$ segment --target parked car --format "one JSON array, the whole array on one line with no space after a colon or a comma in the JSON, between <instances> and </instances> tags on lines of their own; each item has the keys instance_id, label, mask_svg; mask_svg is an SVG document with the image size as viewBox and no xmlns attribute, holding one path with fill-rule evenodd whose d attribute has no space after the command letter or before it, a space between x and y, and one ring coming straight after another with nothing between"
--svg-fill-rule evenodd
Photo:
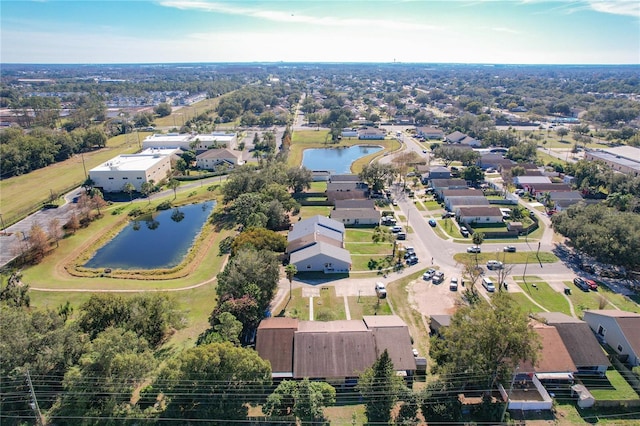
<instances>
[{"instance_id":1,"label":"parked car","mask_svg":"<svg viewBox=\"0 0 640 426\"><path fill-rule=\"evenodd\" d=\"M423 280L427 281L432 279L434 275L436 272L436 270L431 268L432 269L429 269L423 273Z\"/></svg>"},{"instance_id":2,"label":"parked car","mask_svg":"<svg viewBox=\"0 0 640 426\"><path fill-rule=\"evenodd\" d=\"M399 225L395 225L390 228L393 233L397 233L402 231L402 227Z\"/></svg>"},{"instance_id":3,"label":"parked car","mask_svg":"<svg viewBox=\"0 0 640 426\"><path fill-rule=\"evenodd\" d=\"M440 271L437 271L433 276L432 281L434 284L438 284L443 282L444 280L444 273Z\"/></svg>"},{"instance_id":4,"label":"parked car","mask_svg":"<svg viewBox=\"0 0 640 426\"><path fill-rule=\"evenodd\" d=\"M455 278L451 278L450 283L449 289L452 291L457 291L458 287L458 282L457 278L453 277Z\"/></svg>"},{"instance_id":5,"label":"parked car","mask_svg":"<svg viewBox=\"0 0 640 426\"><path fill-rule=\"evenodd\" d=\"M482 280L482 284L485 289L490 293L495 292L495 286L491 280L487 277L483 277Z\"/></svg>"},{"instance_id":6,"label":"parked car","mask_svg":"<svg viewBox=\"0 0 640 426\"><path fill-rule=\"evenodd\" d=\"M586 292L590 290L596 291L598 287L597 283L594 281L589 279L578 277L577 276L574 280L574 284L579 288Z\"/></svg>"},{"instance_id":7,"label":"parked car","mask_svg":"<svg viewBox=\"0 0 640 426\"><path fill-rule=\"evenodd\" d=\"M502 262L495 260L491 260L487 261L487 269L491 270L498 269L502 269L504 265L503 264Z\"/></svg>"},{"instance_id":8,"label":"parked car","mask_svg":"<svg viewBox=\"0 0 640 426\"><path fill-rule=\"evenodd\" d=\"M516 252L516 247L514 246L505 246L503 250L505 252Z\"/></svg>"},{"instance_id":9,"label":"parked car","mask_svg":"<svg viewBox=\"0 0 640 426\"><path fill-rule=\"evenodd\" d=\"M394 199L392 202L393 207L394 206L397 206L398 204L398 202Z\"/></svg>"},{"instance_id":10,"label":"parked car","mask_svg":"<svg viewBox=\"0 0 640 426\"><path fill-rule=\"evenodd\" d=\"M375 289L377 297L381 299L385 299L387 295L385 284L381 282L377 282L375 285Z\"/></svg>"},{"instance_id":11,"label":"parked car","mask_svg":"<svg viewBox=\"0 0 640 426\"><path fill-rule=\"evenodd\" d=\"M419 261L418 257L414 255L410 256L406 261L407 265L414 265L418 263Z\"/></svg>"},{"instance_id":12,"label":"parked car","mask_svg":"<svg viewBox=\"0 0 640 426\"><path fill-rule=\"evenodd\" d=\"M436 227L436 223L437 224L435 219L429 219L429 221L428 222L430 226L435 227Z\"/></svg>"},{"instance_id":13,"label":"parked car","mask_svg":"<svg viewBox=\"0 0 640 426\"><path fill-rule=\"evenodd\" d=\"M406 233L404 232L398 232L396 235L396 239L399 240L406 240Z\"/></svg>"},{"instance_id":14,"label":"parked car","mask_svg":"<svg viewBox=\"0 0 640 426\"><path fill-rule=\"evenodd\" d=\"M461 226L460 229L461 235L466 238L467 237L469 236L469 232L467 228L463 226Z\"/></svg>"},{"instance_id":15,"label":"parked car","mask_svg":"<svg viewBox=\"0 0 640 426\"><path fill-rule=\"evenodd\" d=\"M467 253L481 253L481 248L478 246L472 246L467 248Z\"/></svg>"}]
</instances>

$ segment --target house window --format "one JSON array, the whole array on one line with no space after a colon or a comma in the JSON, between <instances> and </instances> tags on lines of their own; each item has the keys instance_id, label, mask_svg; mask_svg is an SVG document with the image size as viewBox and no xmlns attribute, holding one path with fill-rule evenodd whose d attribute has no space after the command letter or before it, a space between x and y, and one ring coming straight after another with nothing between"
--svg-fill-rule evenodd
<instances>
[{"instance_id":1,"label":"house window","mask_svg":"<svg viewBox=\"0 0 640 426\"><path fill-rule=\"evenodd\" d=\"M311 265L307 265L307 269L311 269Z\"/></svg>"},{"instance_id":2,"label":"house window","mask_svg":"<svg viewBox=\"0 0 640 426\"><path fill-rule=\"evenodd\" d=\"M618 345L617 348L618 352L619 352L621 353L623 349L624 348L620 345Z\"/></svg>"},{"instance_id":3,"label":"house window","mask_svg":"<svg viewBox=\"0 0 640 426\"><path fill-rule=\"evenodd\" d=\"M601 336L604 336L606 333L606 329L604 329L600 324L598 327L597 334Z\"/></svg>"},{"instance_id":4,"label":"house window","mask_svg":"<svg viewBox=\"0 0 640 426\"><path fill-rule=\"evenodd\" d=\"M114 177L109 177L108 180L114 180Z\"/></svg>"},{"instance_id":5,"label":"house window","mask_svg":"<svg viewBox=\"0 0 640 426\"><path fill-rule=\"evenodd\" d=\"M128 177L123 177L123 180L128 180Z\"/></svg>"},{"instance_id":6,"label":"house window","mask_svg":"<svg viewBox=\"0 0 640 426\"><path fill-rule=\"evenodd\" d=\"M143 177L138 177L135 179L141 180L142 178Z\"/></svg>"}]
</instances>

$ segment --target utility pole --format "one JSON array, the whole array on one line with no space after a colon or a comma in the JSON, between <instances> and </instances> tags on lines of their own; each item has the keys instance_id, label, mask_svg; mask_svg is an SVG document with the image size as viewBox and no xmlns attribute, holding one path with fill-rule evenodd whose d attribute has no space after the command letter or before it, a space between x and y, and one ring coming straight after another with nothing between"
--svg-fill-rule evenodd
<instances>
[{"instance_id":1,"label":"utility pole","mask_svg":"<svg viewBox=\"0 0 640 426\"><path fill-rule=\"evenodd\" d=\"M507 408L508 410L509 401L513 388L516 376L518 371L518 367L516 367L516 369L514 373L511 381L509 390L507 394L507 400L501 416L501 421L499 422L503 423L504 422L504 418L506 414Z\"/></svg>"},{"instance_id":2,"label":"utility pole","mask_svg":"<svg viewBox=\"0 0 640 426\"><path fill-rule=\"evenodd\" d=\"M0 215L0 222L1 226L0 230L4 230L5 228L4 222L2 216L1 212Z\"/></svg>"},{"instance_id":3,"label":"utility pole","mask_svg":"<svg viewBox=\"0 0 640 426\"><path fill-rule=\"evenodd\" d=\"M83 167L85 177L85 181L87 177L86 164L85 166L84 156L82 152L81 155Z\"/></svg>"},{"instance_id":4,"label":"utility pole","mask_svg":"<svg viewBox=\"0 0 640 426\"><path fill-rule=\"evenodd\" d=\"M43 417L40 410L34 390L32 382L30 376L29 370L27 368L26 373L27 383L29 387L32 400L30 404L31 408L34 410L36 417L36 422L38 426L43 426L44 424Z\"/></svg>"}]
</instances>

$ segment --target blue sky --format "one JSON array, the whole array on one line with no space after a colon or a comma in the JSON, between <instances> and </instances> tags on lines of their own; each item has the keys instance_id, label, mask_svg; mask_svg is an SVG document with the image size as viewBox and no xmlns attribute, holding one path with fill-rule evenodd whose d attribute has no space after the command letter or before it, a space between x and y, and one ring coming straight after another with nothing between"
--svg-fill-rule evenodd
<instances>
[{"instance_id":1,"label":"blue sky","mask_svg":"<svg viewBox=\"0 0 640 426\"><path fill-rule=\"evenodd\" d=\"M5 63L114 63L300 61L311 62L429 62L547 64L640 64L640 1L593 0L577 1L510 0L444 1L421 0L317 1L298 0L264 1L152 0L104 1L100 0L0 0L0 62Z\"/></svg>"}]
</instances>

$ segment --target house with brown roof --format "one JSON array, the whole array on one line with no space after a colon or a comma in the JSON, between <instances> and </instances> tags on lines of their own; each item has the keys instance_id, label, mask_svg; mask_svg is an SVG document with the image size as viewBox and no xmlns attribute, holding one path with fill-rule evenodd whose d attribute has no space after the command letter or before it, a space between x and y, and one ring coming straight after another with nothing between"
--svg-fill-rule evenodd
<instances>
[{"instance_id":1,"label":"house with brown roof","mask_svg":"<svg viewBox=\"0 0 640 426\"><path fill-rule=\"evenodd\" d=\"M328 201L333 203L337 200L354 199L367 199L369 191L368 185L358 180L352 180L336 181L333 175L328 182L326 192Z\"/></svg>"},{"instance_id":2,"label":"house with brown roof","mask_svg":"<svg viewBox=\"0 0 640 426\"><path fill-rule=\"evenodd\" d=\"M468 224L466 225L479 224L503 223L503 216L501 210L497 207L479 206L481 207L461 207L457 208L456 215L458 222Z\"/></svg>"},{"instance_id":3,"label":"house with brown roof","mask_svg":"<svg viewBox=\"0 0 640 426\"><path fill-rule=\"evenodd\" d=\"M640 314L616 310L586 310L583 319L596 334L597 338L608 345L617 353L621 360L629 365L634 366L640 365Z\"/></svg>"},{"instance_id":4,"label":"house with brown roof","mask_svg":"<svg viewBox=\"0 0 640 426\"><path fill-rule=\"evenodd\" d=\"M353 382L367 368L371 367L386 348L396 370L399 374L412 376L416 368L416 361L412 352L411 339L407 325L396 315L381 316L364 316L362 320L316 321L301 321L283 317L265 318L258 327L256 342L256 349L260 357L271 362L273 378L287 377L295 379L320 379L335 383Z\"/></svg>"},{"instance_id":5,"label":"house with brown roof","mask_svg":"<svg viewBox=\"0 0 640 426\"><path fill-rule=\"evenodd\" d=\"M537 355L537 360L535 365L528 361L522 361L518 367L518 374L534 374L543 385L552 382L554 387L558 381L562 381L569 385L573 383L573 374L577 372L577 368L573 361L569 352L565 346L561 337L558 331L555 327L542 324L534 324L533 329L539 336L541 347Z\"/></svg>"},{"instance_id":6,"label":"house with brown roof","mask_svg":"<svg viewBox=\"0 0 640 426\"><path fill-rule=\"evenodd\" d=\"M542 312L537 315L545 320L547 324L555 327L558 332L574 363L576 365L578 374L599 375L604 375L606 371L611 365L606 353L598 342L593 332L587 323L581 320L559 312Z\"/></svg>"},{"instance_id":7,"label":"house with brown roof","mask_svg":"<svg viewBox=\"0 0 640 426\"><path fill-rule=\"evenodd\" d=\"M459 179L456 178L452 179L430 179L429 182L435 193L438 198L442 199L444 190L455 189L468 189L468 185L464 179Z\"/></svg>"}]
</instances>

